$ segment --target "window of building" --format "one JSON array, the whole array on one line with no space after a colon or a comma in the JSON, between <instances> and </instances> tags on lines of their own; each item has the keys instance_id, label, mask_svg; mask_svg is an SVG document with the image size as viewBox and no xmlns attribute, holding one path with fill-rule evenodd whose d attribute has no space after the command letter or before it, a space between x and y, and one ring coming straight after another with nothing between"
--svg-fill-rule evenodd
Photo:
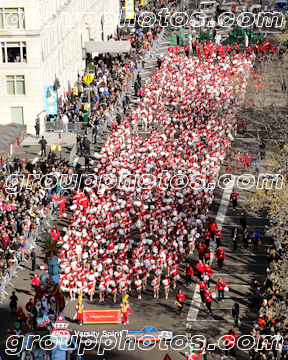
<instances>
[{"instance_id":1,"label":"window of building","mask_svg":"<svg viewBox=\"0 0 288 360\"><path fill-rule=\"evenodd\" d=\"M25 80L24 76L20 75L15 75L17 76L6 76L6 83L7 91L7 95L25 95Z\"/></svg>"},{"instance_id":2,"label":"window of building","mask_svg":"<svg viewBox=\"0 0 288 360\"><path fill-rule=\"evenodd\" d=\"M13 123L22 124L23 124L23 108L21 107L11 107L11 119Z\"/></svg>"},{"instance_id":3,"label":"window of building","mask_svg":"<svg viewBox=\"0 0 288 360\"><path fill-rule=\"evenodd\" d=\"M2 42L0 43L1 47L1 59L2 63L26 63L27 61L26 48L26 42Z\"/></svg>"},{"instance_id":4,"label":"window of building","mask_svg":"<svg viewBox=\"0 0 288 360\"><path fill-rule=\"evenodd\" d=\"M0 29L8 30L10 31L14 30L25 29L24 8L0 8Z\"/></svg>"}]
</instances>

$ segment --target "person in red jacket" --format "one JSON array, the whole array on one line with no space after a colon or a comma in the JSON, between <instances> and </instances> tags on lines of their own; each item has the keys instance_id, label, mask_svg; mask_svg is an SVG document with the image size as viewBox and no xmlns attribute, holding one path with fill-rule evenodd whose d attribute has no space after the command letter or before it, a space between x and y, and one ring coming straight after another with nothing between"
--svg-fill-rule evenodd
<instances>
[{"instance_id":1,"label":"person in red jacket","mask_svg":"<svg viewBox=\"0 0 288 360\"><path fill-rule=\"evenodd\" d=\"M235 349L237 341L237 336L236 332L231 329L230 329L228 334L224 336L224 340L226 341L226 348L229 352L230 357L231 356L235 356Z\"/></svg>"},{"instance_id":2,"label":"person in red jacket","mask_svg":"<svg viewBox=\"0 0 288 360\"><path fill-rule=\"evenodd\" d=\"M39 286L40 278L35 272L34 276L31 281L33 286L37 287Z\"/></svg>"},{"instance_id":3,"label":"person in red jacket","mask_svg":"<svg viewBox=\"0 0 288 360\"><path fill-rule=\"evenodd\" d=\"M225 254L224 250L220 247L216 250L215 259L219 261L218 262L219 272L223 271L222 270L225 258Z\"/></svg>"},{"instance_id":4,"label":"person in red jacket","mask_svg":"<svg viewBox=\"0 0 288 360\"><path fill-rule=\"evenodd\" d=\"M211 234L210 231L207 229L209 228L207 228L203 235L203 240L205 240L205 244L208 248L210 245Z\"/></svg>"},{"instance_id":5,"label":"person in red jacket","mask_svg":"<svg viewBox=\"0 0 288 360\"><path fill-rule=\"evenodd\" d=\"M62 196L57 198L55 197L53 197L54 200L58 202L59 206L59 213L61 217L65 212L65 198Z\"/></svg>"},{"instance_id":6,"label":"person in red jacket","mask_svg":"<svg viewBox=\"0 0 288 360\"><path fill-rule=\"evenodd\" d=\"M197 274L197 275L199 279L200 280L201 280L205 269L205 264L201 261L203 260L199 260L199 261L196 266Z\"/></svg>"},{"instance_id":7,"label":"person in red jacket","mask_svg":"<svg viewBox=\"0 0 288 360\"><path fill-rule=\"evenodd\" d=\"M191 46L187 45L184 47L184 50L187 58L188 56L189 58L190 47Z\"/></svg>"},{"instance_id":8,"label":"person in red jacket","mask_svg":"<svg viewBox=\"0 0 288 360\"><path fill-rule=\"evenodd\" d=\"M54 224L53 229L52 228L49 232L49 234L53 237L54 241L56 241L60 235L60 233L58 229L57 229L55 225Z\"/></svg>"},{"instance_id":9,"label":"person in red jacket","mask_svg":"<svg viewBox=\"0 0 288 360\"><path fill-rule=\"evenodd\" d=\"M24 311L23 313L22 307L19 307L19 309L15 311L17 321L20 325L19 329L21 330L22 328L22 323L25 318L26 317Z\"/></svg>"},{"instance_id":10,"label":"person in red jacket","mask_svg":"<svg viewBox=\"0 0 288 360\"><path fill-rule=\"evenodd\" d=\"M212 295L211 290L210 292L207 288L204 294L207 308L208 308L208 311L209 315L212 315L212 310L211 308L212 300L211 293Z\"/></svg>"},{"instance_id":11,"label":"person in red jacket","mask_svg":"<svg viewBox=\"0 0 288 360\"><path fill-rule=\"evenodd\" d=\"M180 46L176 46L175 51L175 52L178 56L179 54L181 51L181 50Z\"/></svg>"},{"instance_id":12,"label":"person in red jacket","mask_svg":"<svg viewBox=\"0 0 288 360\"><path fill-rule=\"evenodd\" d=\"M206 288L207 286L210 291L210 277L213 277L214 275L212 269L210 265L206 265L205 267L204 276L208 277L208 280L206 277Z\"/></svg>"},{"instance_id":13,"label":"person in red jacket","mask_svg":"<svg viewBox=\"0 0 288 360\"><path fill-rule=\"evenodd\" d=\"M220 302L222 297L222 301L224 301L224 289L226 285L226 283L221 279L223 278L219 277L215 287L215 290L214 291L218 290L218 301Z\"/></svg>"},{"instance_id":14,"label":"person in red jacket","mask_svg":"<svg viewBox=\"0 0 288 360\"><path fill-rule=\"evenodd\" d=\"M211 253L209 248L206 248L206 250L204 256L204 260L205 264L209 264L210 262L210 257Z\"/></svg>"},{"instance_id":15,"label":"person in red jacket","mask_svg":"<svg viewBox=\"0 0 288 360\"><path fill-rule=\"evenodd\" d=\"M204 243L200 243L197 247L197 250L199 254L199 260L201 260L202 262L206 249L206 245Z\"/></svg>"},{"instance_id":16,"label":"person in red jacket","mask_svg":"<svg viewBox=\"0 0 288 360\"><path fill-rule=\"evenodd\" d=\"M218 249L221 245L221 235L222 235L221 231L217 228L215 232L216 240L216 245Z\"/></svg>"},{"instance_id":17,"label":"person in red jacket","mask_svg":"<svg viewBox=\"0 0 288 360\"><path fill-rule=\"evenodd\" d=\"M235 209L237 206L237 198L239 195L240 194L236 192L234 191L233 191L230 196L231 201L232 199L233 211L235 211Z\"/></svg>"},{"instance_id":18,"label":"person in red jacket","mask_svg":"<svg viewBox=\"0 0 288 360\"><path fill-rule=\"evenodd\" d=\"M185 297L184 293L179 289L177 294L176 297L176 303L178 306L178 315L180 315L183 309L183 308Z\"/></svg>"},{"instance_id":19,"label":"person in red jacket","mask_svg":"<svg viewBox=\"0 0 288 360\"><path fill-rule=\"evenodd\" d=\"M208 226L208 230L209 230L211 234L211 238L214 242L214 238L215 232L217 228L217 224L214 218L213 218L209 221Z\"/></svg>"},{"instance_id":20,"label":"person in red jacket","mask_svg":"<svg viewBox=\"0 0 288 360\"><path fill-rule=\"evenodd\" d=\"M200 286L200 294L203 305L205 305L205 298L206 286L205 281L197 281L197 279L194 279L194 282Z\"/></svg>"},{"instance_id":21,"label":"person in red jacket","mask_svg":"<svg viewBox=\"0 0 288 360\"><path fill-rule=\"evenodd\" d=\"M186 287L187 289L189 285L192 286L192 281L191 276L195 274L194 273L192 266L188 263L187 262L185 269L184 267L184 271L186 274Z\"/></svg>"}]
</instances>

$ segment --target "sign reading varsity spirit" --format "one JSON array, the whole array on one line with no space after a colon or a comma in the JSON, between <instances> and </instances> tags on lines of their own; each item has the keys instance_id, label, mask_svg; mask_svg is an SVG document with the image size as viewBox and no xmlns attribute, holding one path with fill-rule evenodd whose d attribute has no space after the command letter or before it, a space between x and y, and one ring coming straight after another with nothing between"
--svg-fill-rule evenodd
<instances>
[{"instance_id":1,"label":"sign reading varsity spirit","mask_svg":"<svg viewBox=\"0 0 288 360\"><path fill-rule=\"evenodd\" d=\"M84 310L83 313L83 323L86 324L121 324L121 311L118 309L110 309L106 310Z\"/></svg>"}]
</instances>

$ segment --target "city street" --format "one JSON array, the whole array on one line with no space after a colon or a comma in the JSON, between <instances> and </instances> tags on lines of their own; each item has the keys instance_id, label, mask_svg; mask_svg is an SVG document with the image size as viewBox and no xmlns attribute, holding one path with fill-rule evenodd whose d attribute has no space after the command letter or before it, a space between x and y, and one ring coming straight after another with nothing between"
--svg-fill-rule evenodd
<instances>
[{"instance_id":1,"label":"city street","mask_svg":"<svg viewBox=\"0 0 288 360\"><path fill-rule=\"evenodd\" d=\"M219 350L218 340L232 329L240 336L250 334L254 323L258 318L258 311L253 306L253 283L256 279L262 286L266 278L268 262L266 252L271 243L271 238L265 235L265 227L268 223L266 213L262 212L252 212L245 209L245 213L249 232L254 228L260 233L261 243L255 253L251 243L247 252L244 248L241 234L238 243L238 251L234 251L230 232L236 227L242 232L240 217L249 197L255 191L255 187L245 191L236 183L233 188L220 183L221 187L217 185L213 194L213 202L208 211L208 217L215 220L222 233L221 245L225 253L224 268L220 273L215 259L216 243L210 244L211 258L210 264L214 274L210 282L210 291L217 293L214 289L219 276L227 285L230 291L225 291L224 301L219 302L213 299L212 304L212 315L208 315L207 306L202 304L198 285L193 282L192 286L186 288L184 269L187 263L193 266L194 274L191 279L196 278L196 265L199 259L197 250L187 255L184 265L180 264L178 272L180 276L176 289L170 288L168 299L165 299L164 291L161 283L159 299L153 297L152 276L147 280L148 290L142 290L142 299L138 299L135 285L129 293L129 302L132 312L129 317L129 324L87 325L79 326L74 316L77 300L70 301L68 292L66 296L65 318L74 333L95 331L99 333L122 331L122 338L118 332L116 338L119 342L116 347L103 353L97 346L92 350L85 350L84 360L101 359L99 360L134 359L143 360L148 358L162 360L167 353L174 360L184 360L189 347L177 348L177 344L170 344L166 350L164 344L147 347L146 351L139 349L137 345L134 350L129 349L123 338L125 330L138 331L147 326L151 326L160 331L173 331L173 336L185 336L188 340L197 335L203 336L207 339L208 349L208 360L221 359L221 356L228 357L227 352ZM1 298L0 304L0 355L3 360L9 359L5 352L6 340L9 335L6 329L13 329L15 317L11 315L9 304L12 291L15 291L18 298L18 305L24 309L26 304L36 294L31 282L33 275L31 257L18 268L17 276L13 278L5 289L7 298ZM58 205L49 224L36 240L36 274L41 275L45 272L39 268L45 266L44 257L40 247L41 242L48 237L48 231L55 225L62 235L66 234L62 229L69 226L69 220L59 216ZM156 59L166 54L171 42L171 31L166 31L164 38L150 60L140 72L143 84L150 79L157 69ZM252 125L248 123L246 135L242 135L238 132L229 150L230 154L244 151L251 152L258 144L254 137L249 135L256 131ZM84 310L120 309L121 294L117 293L117 300L115 304L110 293L103 302L99 303L98 289L92 302L87 295L83 297ZM34 164L42 159L39 145L31 134L31 146L28 140L13 153L13 158L17 155L21 159L27 159ZM83 172L90 173L99 162L93 154L100 152L105 143L103 139L98 138L97 144L91 144L91 171L84 171L84 157L76 156L74 164L79 163ZM69 134L62 142L62 159L69 159L71 150L76 141L76 135ZM186 295L182 313L178 315L175 300L179 288ZM239 327L235 326L232 314L232 309L235 300L240 304ZM139 101L132 88L128 93L130 101L130 109L137 106ZM264 31L264 40L274 41L277 30L273 29ZM49 137L47 149L49 152L51 144L56 144L59 135L48 133L43 135ZM233 210L230 198L232 191L239 193L237 209ZM248 359L248 351L236 350L236 360ZM229 29L220 30L223 45L227 46ZM138 135L144 139L148 139L151 129L145 132L139 125ZM69 197L65 196L67 217L72 217ZM197 2L190 0L188 4L189 11L195 11ZM139 241L139 232L134 229L132 235L135 242ZM226 161L222 161L220 175L224 174ZM264 160L259 162L259 171L264 171ZM30 331L23 322L23 333ZM179 137L181 131L177 130L175 138ZM132 257L132 252L128 250L128 258ZM167 268L163 268L163 275L167 274ZM248 2L250 6L257 1ZM57 159L61 154L56 151ZM123 120L123 108L120 112ZM252 171L252 165L246 172ZM262 5L269 5L267 0ZM250 92L245 99L250 99ZM180 55L184 55L183 48ZM235 173L237 180L239 174ZM101 340L106 340L104 335Z\"/></svg>"}]
</instances>

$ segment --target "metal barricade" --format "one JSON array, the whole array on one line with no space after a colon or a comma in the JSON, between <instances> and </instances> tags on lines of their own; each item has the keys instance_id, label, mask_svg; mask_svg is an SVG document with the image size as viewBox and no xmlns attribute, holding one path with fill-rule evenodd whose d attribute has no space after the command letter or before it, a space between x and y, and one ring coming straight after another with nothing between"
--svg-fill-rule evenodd
<instances>
[{"instance_id":1,"label":"metal barricade","mask_svg":"<svg viewBox=\"0 0 288 360\"><path fill-rule=\"evenodd\" d=\"M81 122L73 123L75 122L64 123L61 121L46 121L44 122L45 128L45 132L57 132L66 133L68 132L81 133L81 135L84 135L88 124L87 122Z\"/></svg>"}]
</instances>

